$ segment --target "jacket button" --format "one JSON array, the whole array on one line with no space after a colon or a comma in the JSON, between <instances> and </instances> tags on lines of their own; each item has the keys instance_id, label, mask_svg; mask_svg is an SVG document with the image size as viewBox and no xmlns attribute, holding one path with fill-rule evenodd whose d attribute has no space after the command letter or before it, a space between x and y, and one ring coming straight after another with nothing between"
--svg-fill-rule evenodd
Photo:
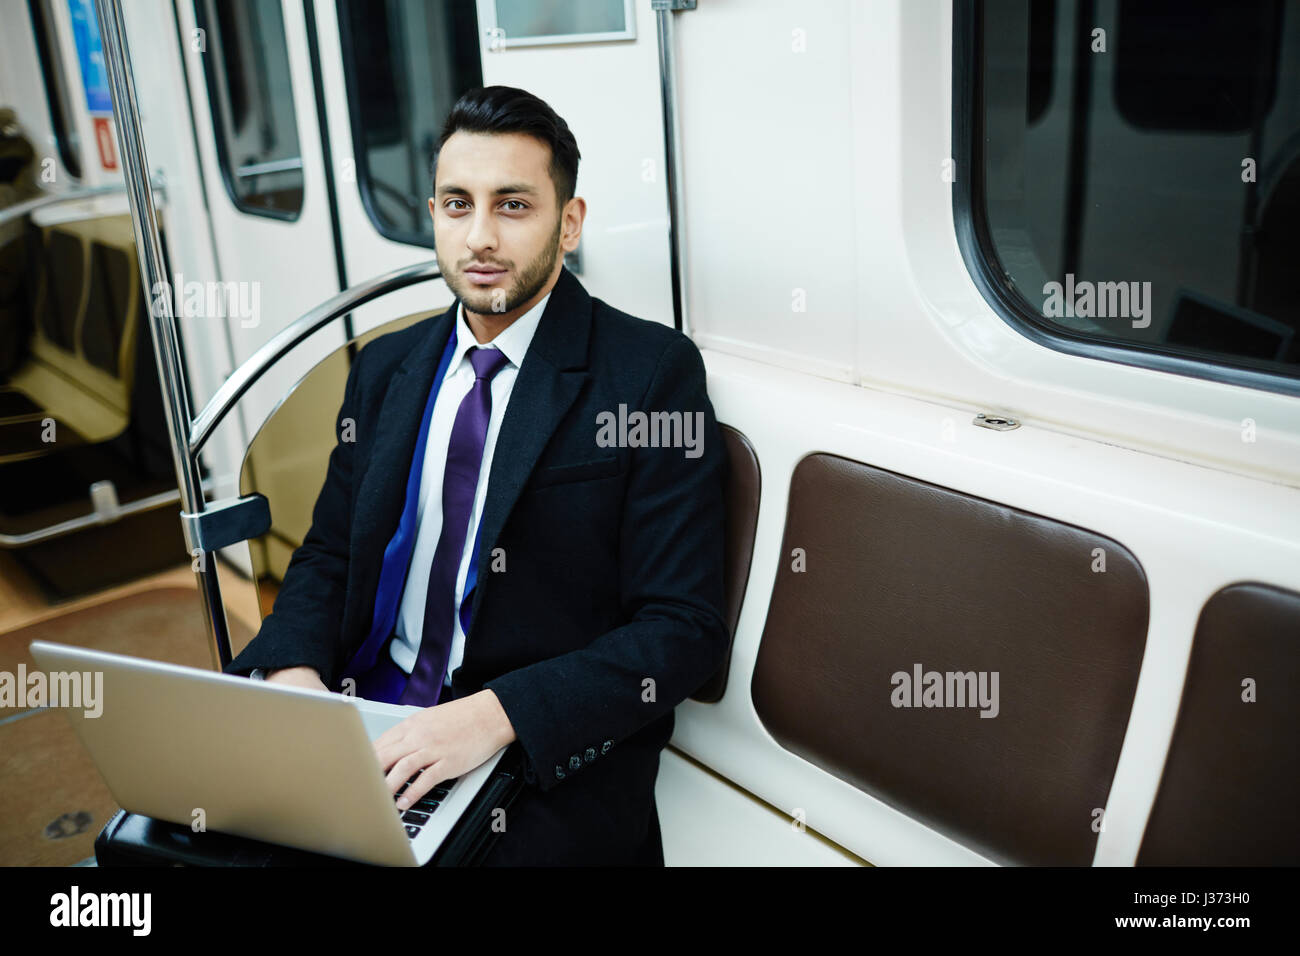
<instances>
[{"instance_id":1,"label":"jacket button","mask_svg":"<svg viewBox=\"0 0 1300 956\"><path fill-rule=\"evenodd\" d=\"M607 753L612 746L612 740L607 740L602 743L601 754Z\"/></svg>"},{"instance_id":2,"label":"jacket button","mask_svg":"<svg viewBox=\"0 0 1300 956\"><path fill-rule=\"evenodd\" d=\"M576 770L582 768L582 761L579 755L575 754L569 758L569 768L572 770Z\"/></svg>"},{"instance_id":3,"label":"jacket button","mask_svg":"<svg viewBox=\"0 0 1300 956\"><path fill-rule=\"evenodd\" d=\"M557 779L564 779L566 775L558 764L555 768L555 775Z\"/></svg>"},{"instance_id":4,"label":"jacket button","mask_svg":"<svg viewBox=\"0 0 1300 956\"><path fill-rule=\"evenodd\" d=\"M588 747L584 754L584 758L587 763L591 763L595 760L597 755L595 749Z\"/></svg>"}]
</instances>

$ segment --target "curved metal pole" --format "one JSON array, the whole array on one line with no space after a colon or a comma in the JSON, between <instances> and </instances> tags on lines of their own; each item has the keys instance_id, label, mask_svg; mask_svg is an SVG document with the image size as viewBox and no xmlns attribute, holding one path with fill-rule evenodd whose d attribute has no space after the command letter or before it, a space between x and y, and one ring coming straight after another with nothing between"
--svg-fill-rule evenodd
<instances>
[{"instance_id":1,"label":"curved metal pole","mask_svg":"<svg viewBox=\"0 0 1300 956\"><path fill-rule=\"evenodd\" d=\"M148 166L120 0L97 0L96 5L102 43L110 84L114 114L140 266L145 290L171 286L166 277L156 211L147 175ZM158 296L149 312L164 407L183 512L202 513L205 503L197 461L188 450L190 390L171 304L167 296ZM220 670L231 658L228 627L215 564L215 552L202 551L197 573L199 595L208 625L214 666Z\"/></svg>"},{"instance_id":2,"label":"curved metal pole","mask_svg":"<svg viewBox=\"0 0 1300 956\"><path fill-rule=\"evenodd\" d=\"M262 375L283 356L316 331L359 306L391 292L441 276L436 260L400 268L357 284L341 292L312 309L273 337L236 369L218 389L195 420L188 436L188 450L191 455L197 456L227 413Z\"/></svg>"},{"instance_id":3,"label":"curved metal pole","mask_svg":"<svg viewBox=\"0 0 1300 956\"><path fill-rule=\"evenodd\" d=\"M113 522L128 516L145 512L179 501L179 493L174 489L129 502L124 505L117 502L115 491L111 481L101 481L91 485L90 494L93 511L32 532L13 535L0 533L0 549L15 549L50 540L93 527ZM210 489L215 486L215 482L209 478L205 483L205 488Z\"/></svg>"}]
</instances>

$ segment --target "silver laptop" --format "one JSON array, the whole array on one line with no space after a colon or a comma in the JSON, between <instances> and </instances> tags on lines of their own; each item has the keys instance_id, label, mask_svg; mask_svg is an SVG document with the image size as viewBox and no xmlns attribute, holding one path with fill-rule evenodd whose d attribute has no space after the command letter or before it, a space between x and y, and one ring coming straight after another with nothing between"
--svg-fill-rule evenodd
<instances>
[{"instance_id":1,"label":"silver laptop","mask_svg":"<svg viewBox=\"0 0 1300 956\"><path fill-rule=\"evenodd\" d=\"M419 708L384 703L322 691L288 687L240 677L36 640L29 648L52 690L59 686L62 700L46 699L66 714L120 806L130 812L178 824L240 836L371 864L418 866L430 861L492 774L507 748L459 778L438 785L405 813L398 811L371 742Z\"/></svg>"}]
</instances>

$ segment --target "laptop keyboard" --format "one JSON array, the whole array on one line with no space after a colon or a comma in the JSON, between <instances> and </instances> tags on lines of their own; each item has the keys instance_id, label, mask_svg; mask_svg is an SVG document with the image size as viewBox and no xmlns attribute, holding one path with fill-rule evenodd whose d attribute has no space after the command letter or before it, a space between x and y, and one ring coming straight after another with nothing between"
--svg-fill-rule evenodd
<instances>
[{"instance_id":1,"label":"laptop keyboard","mask_svg":"<svg viewBox=\"0 0 1300 956\"><path fill-rule=\"evenodd\" d=\"M415 838L428 821L433 813L447 797L459 778L451 778L438 784L401 815L402 820L409 838ZM410 785L418 778L419 774L415 774L394 794L394 800L401 796Z\"/></svg>"}]
</instances>

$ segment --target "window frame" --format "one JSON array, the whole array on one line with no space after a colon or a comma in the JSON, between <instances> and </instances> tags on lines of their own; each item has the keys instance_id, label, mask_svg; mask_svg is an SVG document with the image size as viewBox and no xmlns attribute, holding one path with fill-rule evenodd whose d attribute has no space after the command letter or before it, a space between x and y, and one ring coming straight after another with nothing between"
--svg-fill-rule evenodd
<instances>
[{"instance_id":1,"label":"window frame","mask_svg":"<svg viewBox=\"0 0 1300 956\"><path fill-rule=\"evenodd\" d=\"M307 169L304 161L300 168L302 177L302 198L297 209L289 212L252 204L240 197L233 181L234 170L224 127L216 108L218 101L217 79L208 59L203 59L200 66L208 102L208 112L213 131L213 138L220 177L228 197L235 208L242 213L285 222L295 222L300 219L308 198ZM204 9L204 0L192 0L196 26L204 31L205 37L212 37L212 30ZM290 92L300 161L302 160L302 139L297 128L298 104ZM292 71L292 64L289 54L286 25L285 46L286 63ZM210 43L204 57L217 52ZM279 5L281 0L268 0Z\"/></svg>"},{"instance_id":2,"label":"window frame","mask_svg":"<svg viewBox=\"0 0 1300 956\"><path fill-rule=\"evenodd\" d=\"M71 89L70 78L59 47L57 22L50 0L27 0L28 14L32 26L34 42L45 88L46 103L59 160L72 180L79 183L84 181L84 153L79 136L74 144L72 135L78 123L77 100Z\"/></svg>"},{"instance_id":3,"label":"window frame","mask_svg":"<svg viewBox=\"0 0 1300 956\"><path fill-rule=\"evenodd\" d=\"M396 228L385 222L376 205L364 128L361 117L361 92L358 84L357 71L348 67L356 60L356 48L351 26L350 13L351 5L359 0L336 0L336 12L340 43L340 58L345 87L349 128L352 141L352 152L356 184L363 208L368 219L380 236L393 242L435 250L435 235ZM431 173L433 156L424 157L426 177ZM480 45L477 51L479 63L479 75L482 82L482 54ZM431 198L432 185L429 181L425 199Z\"/></svg>"},{"instance_id":4,"label":"window frame","mask_svg":"<svg viewBox=\"0 0 1300 956\"><path fill-rule=\"evenodd\" d=\"M953 157L957 171L952 191L952 210L957 243L968 273L985 301L1007 325L1036 344L1066 354L1220 383L1300 397L1300 369L1295 376L1237 365L1229 361L1190 357L1160 346L1141 343L1121 344L1063 329L1042 317L1020 290L1012 284L995 248L988 225L982 154L977 148L984 138L982 101L983 79L981 75L983 0L955 0L953 7L952 89L951 93Z\"/></svg>"}]
</instances>

